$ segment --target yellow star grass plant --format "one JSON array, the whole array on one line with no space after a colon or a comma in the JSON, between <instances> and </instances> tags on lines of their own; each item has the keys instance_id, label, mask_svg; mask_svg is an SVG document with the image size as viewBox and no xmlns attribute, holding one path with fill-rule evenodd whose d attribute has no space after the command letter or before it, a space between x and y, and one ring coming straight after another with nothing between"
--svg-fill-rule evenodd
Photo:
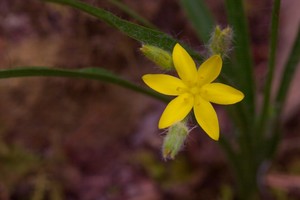
<instances>
[{"instance_id":1,"label":"yellow star grass plant","mask_svg":"<svg viewBox=\"0 0 300 200\"><path fill-rule=\"evenodd\" d=\"M218 55L214 55L209 58L197 69L195 63L191 57L181 45L177 43L173 48L172 57L175 68L178 74L179 78L170 75L162 74L147 74L142 77L143 80L149 87L158 92L166 95L177 96L167 106L162 114L158 124L159 129L163 129L183 120L190 112L193 109L195 117L198 123L202 128L212 139L217 140L219 139L219 125L217 115L211 103L226 105L237 103L244 98L244 94L240 91L230 86L220 83L211 83L219 76L222 66L222 58Z\"/></svg>"}]
</instances>

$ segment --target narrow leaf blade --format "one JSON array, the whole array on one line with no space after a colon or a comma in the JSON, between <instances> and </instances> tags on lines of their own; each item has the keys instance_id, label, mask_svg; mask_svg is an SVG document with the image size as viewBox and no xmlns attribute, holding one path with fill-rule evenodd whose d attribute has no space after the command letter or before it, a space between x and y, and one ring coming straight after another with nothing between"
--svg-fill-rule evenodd
<instances>
[{"instance_id":1,"label":"narrow leaf blade","mask_svg":"<svg viewBox=\"0 0 300 200\"><path fill-rule=\"evenodd\" d=\"M143 17L136 12L125 4L121 2L118 0L108 0L109 2L117 7L121 10L126 13L130 16L137 20L139 22L147 27L154 29L156 29L156 28L153 24Z\"/></svg>"},{"instance_id":2,"label":"narrow leaf blade","mask_svg":"<svg viewBox=\"0 0 300 200\"><path fill-rule=\"evenodd\" d=\"M150 96L162 101L167 102L170 100L167 97L158 93L154 91L137 85L112 73L112 72L106 70L102 68L85 68L77 70L71 70L55 68L42 67L38 67L24 66L25 67L20 67L12 69L0 69L0 79L12 78L21 77L61 77L76 78L80 78L96 80L110 83L121 86L140 93Z\"/></svg>"},{"instance_id":3,"label":"narrow leaf blade","mask_svg":"<svg viewBox=\"0 0 300 200\"><path fill-rule=\"evenodd\" d=\"M241 0L226 0L226 8L229 22L232 27L234 31L234 35L236 63L234 64L234 68L237 80L239 81L240 89L245 93L245 97L242 103L248 118L249 125L253 124L254 115L255 111L255 87L253 74L252 63L252 59L250 49L249 35L245 13L244 14L243 1Z\"/></svg>"},{"instance_id":4,"label":"narrow leaf blade","mask_svg":"<svg viewBox=\"0 0 300 200\"><path fill-rule=\"evenodd\" d=\"M282 77L280 83L280 87L278 90L276 100L276 101L280 111L286 99L288 90L296 70L297 66L299 66L300 58L300 26L298 26L298 30L297 35L295 39L294 44L290 53L287 61L285 65Z\"/></svg>"},{"instance_id":5,"label":"narrow leaf blade","mask_svg":"<svg viewBox=\"0 0 300 200\"><path fill-rule=\"evenodd\" d=\"M142 43L152 45L164 49L164 50L172 52L173 48L178 41L170 36L162 32L138 25L128 21L120 18L113 14L101 8L98 8L76 0L42 0L45 1L67 5L80 10L89 14L99 19L116 28L128 36ZM195 52L185 45L184 46L194 58L201 61L201 57Z\"/></svg>"},{"instance_id":6,"label":"narrow leaf blade","mask_svg":"<svg viewBox=\"0 0 300 200\"><path fill-rule=\"evenodd\" d=\"M186 13L188 17L195 29L199 39L203 41L205 43L207 43L209 39L215 23L211 13L210 12L203 1L204 0L181 0L180 2Z\"/></svg>"}]
</instances>

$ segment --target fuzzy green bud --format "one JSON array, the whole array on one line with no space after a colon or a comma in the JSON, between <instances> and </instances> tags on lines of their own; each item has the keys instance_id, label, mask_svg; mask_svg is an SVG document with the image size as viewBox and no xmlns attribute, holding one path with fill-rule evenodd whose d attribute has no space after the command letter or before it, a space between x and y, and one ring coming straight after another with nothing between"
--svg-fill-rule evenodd
<instances>
[{"instance_id":1,"label":"fuzzy green bud","mask_svg":"<svg viewBox=\"0 0 300 200\"><path fill-rule=\"evenodd\" d=\"M169 128L166 136L164 139L163 145L162 147L162 151L164 159L174 159L175 157L182 148L189 132L185 122L182 121L175 124L170 127Z\"/></svg>"},{"instance_id":2,"label":"fuzzy green bud","mask_svg":"<svg viewBox=\"0 0 300 200\"><path fill-rule=\"evenodd\" d=\"M222 29L218 26L216 26L214 31L210 39L209 46L210 54L212 55L219 54L223 57L227 56L232 47L233 31L230 27L226 27L225 29Z\"/></svg>"},{"instance_id":3,"label":"fuzzy green bud","mask_svg":"<svg viewBox=\"0 0 300 200\"><path fill-rule=\"evenodd\" d=\"M174 68L173 63L172 57L170 52L164 50L158 47L149 45L143 45L140 49L143 54L149 59L155 63L159 66L164 70L170 70Z\"/></svg>"}]
</instances>

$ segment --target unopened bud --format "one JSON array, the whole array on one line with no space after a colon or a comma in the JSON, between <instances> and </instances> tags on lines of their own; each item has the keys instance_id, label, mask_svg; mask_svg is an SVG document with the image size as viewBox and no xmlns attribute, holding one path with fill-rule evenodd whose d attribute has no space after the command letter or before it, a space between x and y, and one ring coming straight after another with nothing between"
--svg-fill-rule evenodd
<instances>
[{"instance_id":1,"label":"unopened bud","mask_svg":"<svg viewBox=\"0 0 300 200\"><path fill-rule=\"evenodd\" d=\"M162 151L164 159L174 159L175 157L182 148L189 132L185 122L178 122L170 127L164 140L162 148Z\"/></svg>"},{"instance_id":2,"label":"unopened bud","mask_svg":"<svg viewBox=\"0 0 300 200\"><path fill-rule=\"evenodd\" d=\"M158 47L149 45L143 45L140 49L143 54L149 59L165 70L171 70L173 67L174 69L172 57L170 52L164 50Z\"/></svg>"},{"instance_id":3,"label":"unopened bud","mask_svg":"<svg viewBox=\"0 0 300 200\"><path fill-rule=\"evenodd\" d=\"M216 26L214 31L210 39L209 46L210 54L212 55L219 54L223 57L227 56L228 52L230 51L232 47L233 31L230 27L226 27L225 29L222 29L218 26Z\"/></svg>"}]
</instances>

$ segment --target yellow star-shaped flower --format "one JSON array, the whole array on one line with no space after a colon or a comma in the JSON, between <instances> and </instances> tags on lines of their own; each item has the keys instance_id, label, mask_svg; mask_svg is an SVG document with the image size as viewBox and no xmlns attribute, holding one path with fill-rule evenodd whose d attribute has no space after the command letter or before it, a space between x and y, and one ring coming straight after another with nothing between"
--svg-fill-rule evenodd
<instances>
[{"instance_id":1,"label":"yellow star-shaped flower","mask_svg":"<svg viewBox=\"0 0 300 200\"><path fill-rule=\"evenodd\" d=\"M158 127L161 129L169 127L175 123L183 120L189 113L193 109L195 117L198 123L202 128L212 139L217 140L219 139L219 125L217 115L211 103L209 102L225 105L237 103L244 98L244 94L238 90L225 84L217 83L211 83L219 76L222 66L222 58L218 55L212 56L199 66L198 71L193 60L183 47L179 44L176 44L173 50L172 57L175 68L180 78L164 74L147 74L142 77L143 81L151 88L162 94L176 96L176 98L169 102L162 115L159 121Z\"/></svg>"}]
</instances>

